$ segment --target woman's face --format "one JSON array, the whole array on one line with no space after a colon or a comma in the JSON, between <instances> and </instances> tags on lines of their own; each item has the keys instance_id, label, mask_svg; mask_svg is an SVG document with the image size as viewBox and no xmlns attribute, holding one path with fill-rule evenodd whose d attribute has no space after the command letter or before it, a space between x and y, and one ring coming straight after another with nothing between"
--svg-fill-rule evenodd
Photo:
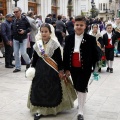
<instances>
[{"instance_id":1,"label":"woman's face","mask_svg":"<svg viewBox=\"0 0 120 120\"><path fill-rule=\"evenodd\" d=\"M47 41L50 39L50 34L51 34L48 28L46 27L42 27L40 33L41 31L42 40Z\"/></svg>"},{"instance_id":2,"label":"woman's face","mask_svg":"<svg viewBox=\"0 0 120 120\"><path fill-rule=\"evenodd\" d=\"M86 29L86 25L84 21L76 21L74 25L75 32L77 35L81 35L85 30Z\"/></svg>"},{"instance_id":3,"label":"woman's face","mask_svg":"<svg viewBox=\"0 0 120 120\"><path fill-rule=\"evenodd\" d=\"M99 26L95 25L93 27L93 32L96 33L97 33L98 29L98 27Z\"/></svg>"}]
</instances>

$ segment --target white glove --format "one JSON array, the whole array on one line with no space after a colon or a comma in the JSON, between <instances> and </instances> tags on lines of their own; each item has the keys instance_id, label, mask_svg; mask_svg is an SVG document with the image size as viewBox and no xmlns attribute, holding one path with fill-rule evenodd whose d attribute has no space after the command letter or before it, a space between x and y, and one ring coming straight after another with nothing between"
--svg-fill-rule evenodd
<instances>
[{"instance_id":1,"label":"white glove","mask_svg":"<svg viewBox=\"0 0 120 120\"><path fill-rule=\"evenodd\" d=\"M29 68L28 68L26 72L26 76L29 80L33 80L33 79L35 75L35 68L31 67Z\"/></svg>"}]
</instances>

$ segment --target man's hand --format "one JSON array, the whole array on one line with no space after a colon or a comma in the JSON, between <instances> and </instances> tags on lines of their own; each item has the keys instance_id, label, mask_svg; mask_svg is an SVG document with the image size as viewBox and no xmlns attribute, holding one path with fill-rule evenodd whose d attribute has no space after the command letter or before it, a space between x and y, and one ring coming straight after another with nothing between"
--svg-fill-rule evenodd
<instances>
[{"instance_id":1,"label":"man's hand","mask_svg":"<svg viewBox=\"0 0 120 120\"><path fill-rule=\"evenodd\" d=\"M13 42L11 40L10 42L10 46L12 47L13 46Z\"/></svg>"},{"instance_id":2,"label":"man's hand","mask_svg":"<svg viewBox=\"0 0 120 120\"><path fill-rule=\"evenodd\" d=\"M62 71L59 71L59 75L60 79L63 79L64 75L64 71L60 70Z\"/></svg>"},{"instance_id":3,"label":"man's hand","mask_svg":"<svg viewBox=\"0 0 120 120\"><path fill-rule=\"evenodd\" d=\"M22 29L18 29L20 30L19 34L24 34L26 32Z\"/></svg>"},{"instance_id":4,"label":"man's hand","mask_svg":"<svg viewBox=\"0 0 120 120\"><path fill-rule=\"evenodd\" d=\"M12 47L13 44L12 41L7 41L6 44Z\"/></svg>"},{"instance_id":5,"label":"man's hand","mask_svg":"<svg viewBox=\"0 0 120 120\"><path fill-rule=\"evenodd\" d=\"M69 70L66 70L65 73L68 78L71 74Z\"/></svg>"}]
</instances>

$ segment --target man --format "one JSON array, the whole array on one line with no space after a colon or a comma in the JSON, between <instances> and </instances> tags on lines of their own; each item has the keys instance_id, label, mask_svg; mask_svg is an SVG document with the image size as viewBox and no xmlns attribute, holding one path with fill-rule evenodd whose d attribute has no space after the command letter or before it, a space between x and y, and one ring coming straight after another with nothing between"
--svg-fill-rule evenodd
<instances>
[{"instance_id":1,"label":"man","mask_svg":"<svg viewBox=\"0 0 120 120\"><path fill-rule=\"evenodd\" d=\"M66 27L63 21L62 20L62 16L60 15L59 14L57 18L59 19L56 21L56 35L60 44L62 45L63 41L63 37L65 36L66 31Z\"/></svg>"},{"instance_id":2,"label":"man","mask_svg":"<svg viewBox=\"0 0 120 120\"><path fill-rule=\"evenodd\" d=\"M116 53L116 57L118 57L118 55L120 52L120 18L116 18L115 23L113 26L115 31L115 33L117 37L118 41L116 43L117 52Z\"/></svg>"},{"instance_id":3,"label":"man","mask_svg":"<svg viewBox=\"0 0 120 120\"><path fill-rule=\"evenodd\" d=\"M30 43L30 47L28 51L29 51L29 55L30 59L32 58L33 50L33 46L35 42L35 36L37 33L37 29L35 20L33 19L34 13L32 11L28 11L27 16L28 19L31 27L31 31L29 35L28 33L29 38L28 36Z\"/></svg>"},{"instance_id":4,"label":"man","mask_svg":"<svg viewBox=\"0 0 120 120\"><path fill-rule=\"evenodd\" d=\"M18 7L14 8L14 10L15 18L12 25L13 39L14 52L15 60L15 70L13 72L15 73L21 71L21 65L19 52L20 50L21 54L27 65L26 64L26 69L29 68L30 64L30 59L27 53L26 54L27 44L27 35L30 31L30 24L27 18L25 17L27 16L22 16L21 13L22 12L21 8Z\"/></svg>"},{"instance_id":5,"label":"man","mask_svg":"<svg viewBox=\"0 0 120 120\"><path fill-rule=\"evenodd\" d=\"M42 16L40 15L38 15L36 19L36 25L38 29L42 24L44 22L42 20Z\"/></svg>"},{"instance_id":6,"label":"man","mask_svg":"<svg viewBox=\"0 0 120 120\"><path fill-rule=\"evenodd\" d=\"M1 31L1 25L3 21L3 16L1 12L0 14L0 49L3 56L4 58L5 56L5 50L2 38Z\"/></svg>"},{"instance_id":7,"label":"man","mask_svg":"<svg viewBox=\"0 0 120 120\"><path fill-rule=\"evenodd\" d=\"M78 112L78 120L84 120L83 114L83 110L86 99L88 89L87 88L89 79L91 75L92 67L92 65L96 63L99 59L98 57L97 46L95 37L92 36L85 33L86 25L86 20L85 18L81 16L77 16L75 19L75 23L74 27L75 31L75 34L70 35L66 37L64 51L63 57L64 67L65 72L66 76L69 76L71 72L71 76L74 84L74 88L75 88L78 94L78 103L79 107Z\"/></svg>"},{"instance_id":8,"label":"man","mask_svg":"<svg viewBox=\"0 0 120 120\"><path fill-rule=\"evenodd\" d=\"M66 23L67 30L69 35L74 33L74 24L72 20L73 20L73 17L70 17L69 21Z\"/></svg>"},{"instance_id":9,"label":"man","mask_svg":"<svg viewBox=\"0 0 120 120\"><path fill-rule=\"evenodd\" d=\"M8 14L6 15L6 19L3 23L2 21L1 28L1 33L5 48L5 67L8 68L13 68L14 66L12 63L13 53L12 38L11 26L12 24L12 16L13 18L12 14Z\"/></svg>"},{"instance_id":10,"label":"man","mask_svg":"<svg viewBox=\"0 0 120 120\"><path fill-rule=\"evenodd\" d=\"M51 24L52 20L52 14L48 14L46 18L45 19L45 23L47 23Z\"/></svg>"}]
</instances>

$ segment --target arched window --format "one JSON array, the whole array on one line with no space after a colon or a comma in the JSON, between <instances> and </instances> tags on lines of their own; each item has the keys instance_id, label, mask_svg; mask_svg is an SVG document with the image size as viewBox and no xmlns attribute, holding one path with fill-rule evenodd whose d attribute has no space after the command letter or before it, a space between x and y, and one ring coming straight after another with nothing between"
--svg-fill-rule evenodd
<instances>
[{"instance_id":1,"label":"arched window","mask_svg":"<svg viewBox=\"0 0 120 120\"><path fill-rule=\"evenodd\" d=\"M102 2L101 4L101 11L102 9Z\"/></svg>"},{"instance_id":2,"label":"arched window","mask_svg":"<svg viewBox=\"0 0 120 120\"><path fill-rule=\"evenodd\" d=\"M99 10L101 10L101 4L99 2Z\"/></svg>"},{"instance_id":3,"label":"arched window","mask_svg":"<svg viewBox=\"0 0 120 120\"><path fill-rule=\"evenodd\" d=\"M107 9L105 7L105 3L103 3L103 10Z\"/></svg>"}]
</instances>

